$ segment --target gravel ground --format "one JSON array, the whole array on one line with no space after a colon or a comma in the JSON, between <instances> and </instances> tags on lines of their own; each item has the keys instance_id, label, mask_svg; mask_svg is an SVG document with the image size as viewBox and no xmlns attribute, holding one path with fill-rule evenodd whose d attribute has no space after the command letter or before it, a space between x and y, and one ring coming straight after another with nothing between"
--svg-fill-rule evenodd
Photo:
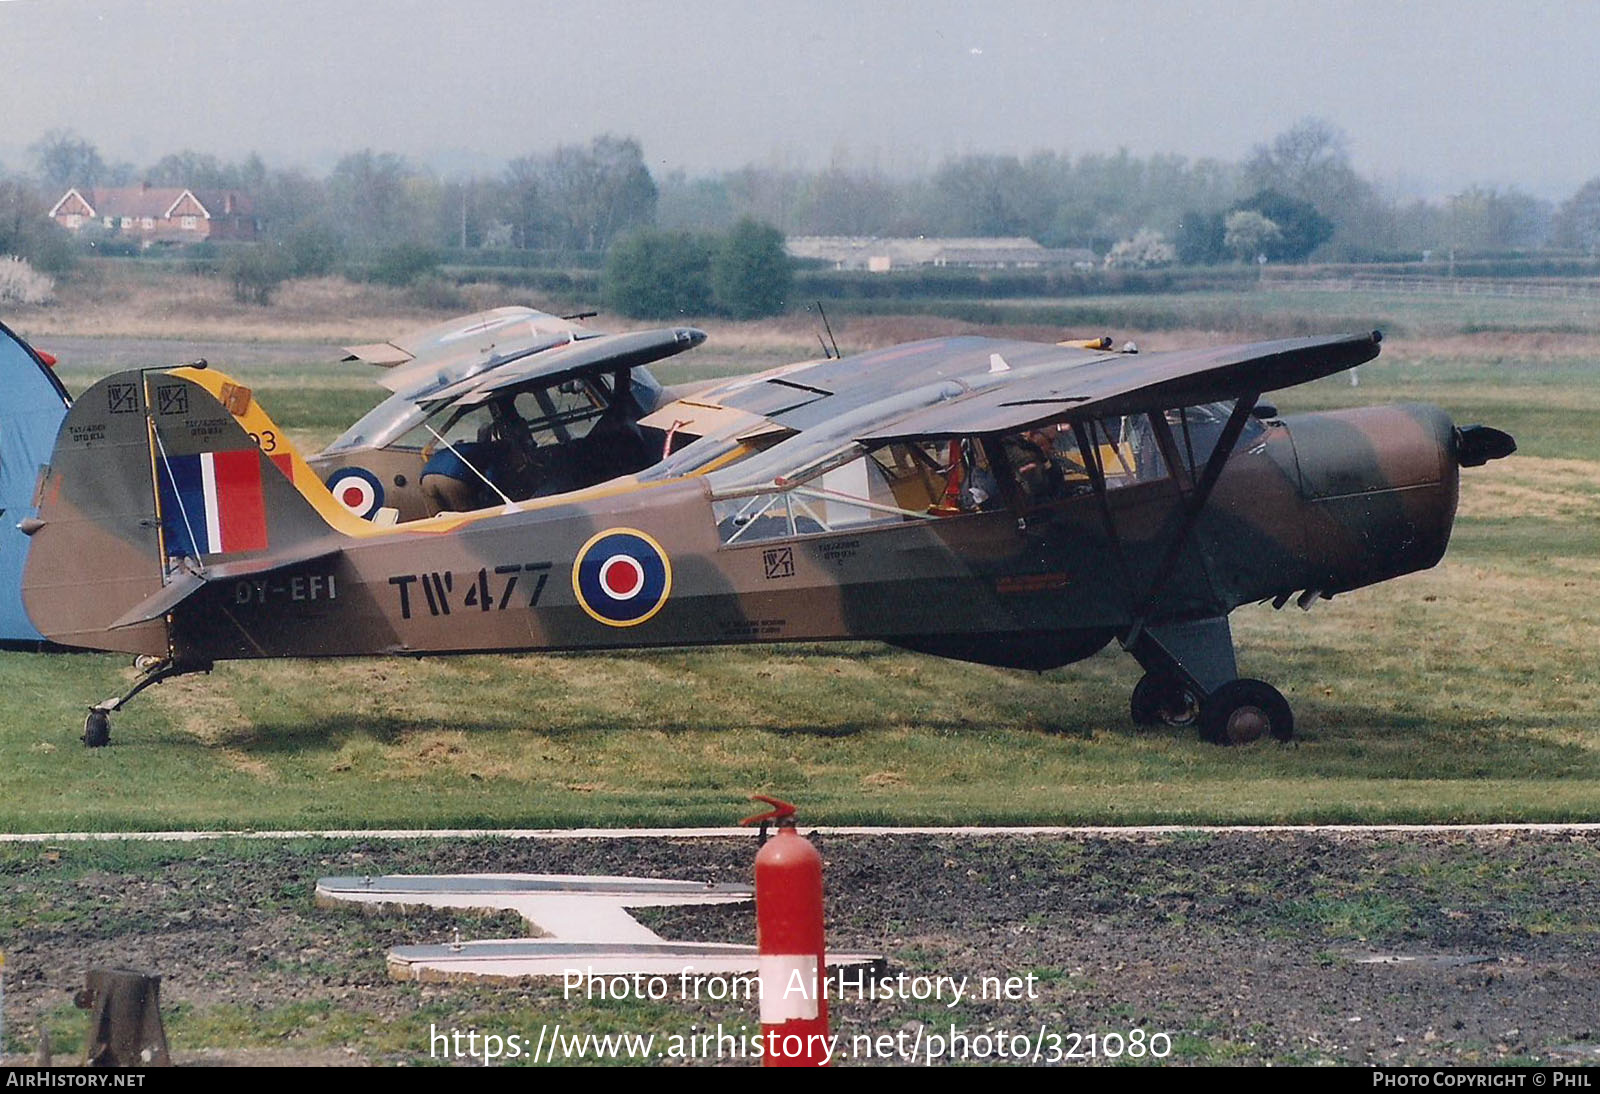
<instances>
[{"instance_id":1,"label":"gravel ground","mask_svg":"<svg viewBox=\"0 0 1600 1094\"><path fill-rule=\"evenodd\" d=\"M890 973L970 979L960 1004L893 998L836 1002L834 1033L929 1041L942 1033L1027 1035L1047 1060L1074 1047L1089 1062L1108 1062L1106 1033L1172 1047L1168 1062L1478 1064L1496 1062L1593 1063L1600 1059L1600 840L1590 835L1223 834L1101 838L830 837L821 841L826 858L830 946L886 953ZM570 1032L755 1027L750 1005L686 1001L641 1005L564 999L559 985L406 984L388 980L383 956L391 945L524 934L517 918L430 913L393 918L315 909L311 893L317 877L348 873L513 871L634 874L714 881L748 880L754 840L340 842L273 845L12 847L0 854L0 947L5 950L7 1036L14 1054L35 1043L42 1022L67 1046L84 1019L68 1002L88 967L121 965L159 972L170 1038L179 1061L331 1064L426 1061L429 1026L534 1031L544 1022L564 1022ZM749 907L642 910L638 915L668 938L753 942ZM1036 999L976 1000L979 978L1034 975Z\"/></svg>"}]
</instances>

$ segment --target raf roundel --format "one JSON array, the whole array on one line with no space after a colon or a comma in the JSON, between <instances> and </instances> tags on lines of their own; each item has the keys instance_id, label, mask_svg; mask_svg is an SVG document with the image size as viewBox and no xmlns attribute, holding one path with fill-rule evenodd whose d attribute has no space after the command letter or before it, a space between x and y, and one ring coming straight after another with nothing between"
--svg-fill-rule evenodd
<instances>
[{"instance_id":1,"label":"raf roundel","mask_svg":"<svg viewBox=\"0 0 1600 1094\"><path fill-rule=\"evenodd\" d=\"M346 467L336 471L325 480L327 487L337 501L356 516L369 520L383 504L384 494L382 483L373 473L358 467Z\"/></svg>"},{"instance_id":2,"label":"raf roundel","mask_svg":"<svg viewBox=\"0 0 1600 1094\"><path fill-rule=\"evenodd\" d=\"M653 538L634 529L621 528L604 531L589 539L579 551L572 572L574 593L580 606L594 619L609 626L626 627L642 623L656 614L665 603L670 593L672 579L670 562L665 552Z\"/></svg>"}]
</instances>

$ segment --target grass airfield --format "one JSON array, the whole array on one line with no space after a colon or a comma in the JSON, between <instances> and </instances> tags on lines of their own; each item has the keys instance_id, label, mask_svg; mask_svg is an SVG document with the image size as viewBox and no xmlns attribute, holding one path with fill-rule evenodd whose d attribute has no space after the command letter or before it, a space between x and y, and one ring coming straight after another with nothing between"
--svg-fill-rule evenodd
<instances>
[{"instance_id":1,"label":"grass airfield","mask_svg":"<svg viewBox=\"0 0 1600 1094\"><path fill-rule=\"evenodd\" d=\"M1283 412L1415 398L1513 432L1521 448L1514 458L1465 472L1456 538L1442 566L1301 611L1250 605L1233 615L1242 673L1274 682L1295 707L1299 740L1230 750L1201 743L1192 731L1134 729L1125 710L1138 666L1113 648L1082 664L1038 675L941 661L866 642L607 654L221 664L213 674L174 680L144 693L114 719L113 747L91 753L76 742L85 708L133 679L124 657L0 655L0 827L6 830L722 824L738 816L752 791L799 800L816 823L1467 821L1600 819L1600 687L1595 516L1600 513L1599 324L1594 301L1446 301L1378 300L1279 292L1234 298L1240 332L1113 329L1151 349L1279 334L1315 325L1319 307L1333 315L1323 330L1370 323L1393 331L1380 360L1359 370L1267 396ZM381 396L369 371L335 363L340 333L286 316L283 341L331 340L326 356L300 361L240 337L238 364L215 352L211 362L249 384L292 437L309 449L327 442ZM803 319L782 324L713 326L709 346L659 368L664 382L745 371L811 354ZM79 391L118 357L115 317L86 324L94 339L74 338L55 312L41 328L68 344L62 375ZM836 328L847 349L966 328L947 319L846 317ZM1212 319L1219 302L1176 297L1140 302L1151 322ZM1038 338L1099 332L1031 326L986 329ZM208 318L195 332L227 344L227 325Z\"/></svg>"}]
</instances>

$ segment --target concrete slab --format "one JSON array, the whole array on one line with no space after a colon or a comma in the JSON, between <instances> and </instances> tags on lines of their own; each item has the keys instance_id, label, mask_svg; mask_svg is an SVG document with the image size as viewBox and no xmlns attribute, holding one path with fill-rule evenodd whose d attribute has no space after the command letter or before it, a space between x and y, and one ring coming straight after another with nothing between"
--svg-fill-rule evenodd
<instances>
[{"instance_id":1,"label":"concrete slab","mask_svg":"<svg viewBox=\"0 0 1600 1094\"><path fill-rule=\"evenodd\" d=\"M753 902L754 893L749 886L599 875L432 875L344 876L319 879L315 897L319 907L357 906L382 914L422 907L517 911L539 937L396 947L387 955L389 974L395 979L429 981L463 979L506 981L580 974L586 977L647 975L678 980L756 973L760 956L752 945L666 941L628 914L629 908ZM880 970L885 961L877 954L830 954L829 967Z\"/></svg>"},{"instance_id":2,"label":"concrete slab","mask_svg":"<svg viewBox=\"0 0 1600 1094\"><path fill-rule=\"evenodd\" d=\"M369 905L380 911L399 911L417 907L516 911L541 936L608 942L657 942L661 939L628 914L626 908L749 902L754 899L751 887L657 879L607 876L478 874L470 875L416 875L372 877L332 877L319 880L315 894L319 905L348 904Z\"/></svg>"}]
</instances>

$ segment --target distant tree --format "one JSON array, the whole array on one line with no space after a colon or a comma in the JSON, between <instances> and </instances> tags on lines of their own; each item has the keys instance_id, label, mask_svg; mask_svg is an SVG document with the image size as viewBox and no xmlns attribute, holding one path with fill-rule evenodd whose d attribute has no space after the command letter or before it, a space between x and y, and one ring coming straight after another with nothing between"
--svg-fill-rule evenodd
<instances>
[{"instance_id":1,"label":"distant tree","mask_svg":"<svg viewBox=\"0 0 1600 1094\"><path fill-rule=\"evenodd\" d=\"M1048 200L1033 184L1020 159L1014 156L970 155L946 162L937 170L932 180L933 197L943 233L989 237L1029 235L1042 230L1041 221L1048 221L1041 208Z\"/></svg>"},{"instance_id":2,"label":"distant tree","mask_svg":"<svg viewBox=\"0 0 1600 1094\"><path fill-rule=\"evenodd\" d=\"M596 138L587 145L562 145L547 155L521 157L511 162L506 171L504 209L523 248L592 251L603 250L618 234L654 223L658 192L636 140L608 135Z\"/></svg>"},{"instance_id":3,"label":"distant tree","mask_svg":"<svg viewBox=\"0 0 1600 1094\"><path fill-rule=\"evenodd\" d=\"M125 187L133 185L138 181L138 171L134 165L125 161L121 161L106 166L101 173L96 185L108 187Z\"/></svg>"},{"instance_id":4,"label":"distant tree","mask_svg":"<svg viewBox=\"0 0 1600 1094\"><path fill-rule=\"evenodd\" d=\"M101 183L108 170L94 145L70 130L56 129L48 132L29 149L41 180L52 188L64 190L69 187L90 187Z\"/></svg>"},{"instance_id":5,"label":"distant tree","mask_svg":"<svg viewBox=\"0 0 1600 1094\"><path fill-rule=\"evenodd\" d=\"M1350 164L1346 136L1338 127L1323 119L1312 117L1300 121L1267 144L1257 146L1245 167L1246 182L1257 194L1269 191L1309 205L1328 223L1324 242L1342 231L1347 234L1370 230L1374 207L1381 204L1371 185L1359 176ZM1296 227L1271 210L1258 208L1265 216L1279 221L1284 231L1283 254L1269 253L1269 257L1298 260L1289 253L1301 247L1301 236ZM1257 208L1246 201L1237 208ZM1313 247L1297 258L1308 256Z\"/></svg>"},{"instance_id":6,"label":"distant tree","mask_svg":"<svg viewBox=\"0 0 1600 1094\"><path fill-rule=\"evenodd\" d=\"M1252 211L1272 222L1278 229L1278 235L1265 243L1261 252L1274 261L1302 261L1332 237L1334 229L1332 222L1320 214L1313 205L1272 190L1262 190L1236 205L1233 211Z\"/></svg>"},{"instance_id":7,"label":"distant tree","mask_svg":"<svg viewBox=\"0 0 1600 1094\"><path fill-rule=\"evenodd\" d=\"M803 201L809 178L803 172L787 169L747 166L723 176L733 219L749 217L758 221L771 224L786 232L795 232L798 211Z\"/></svg>"},{"instance_id":8,"label":"distant tree","mask_svg":"<svg viewBox=\"0 0 1600 1094\"><path fill-rule=\"evenodd\" d=\"M495 210L492 187L480 187L474 178L464 181L453 181L443 184L438 208L440 219L438 239L452 246L467 248L481 247L489 224L489 219Z\"/></svg>"},{"instance_id":9,"label":"distant tree","mask_svg":"<svg viewBox=\"0 0 1600 1094\"><path fill-rule=\"evenodd\" d=\"M720 232L730 226L735 219L728 187L725 178L690 178L680 169L660 180L656 219L657 226L667 230L684 230L706 232Z\"/></svg>"},{"instance_id":10,"label":"distant tree","mask_svg":"<svg viewBox=\"0 0 1600 1094\"><path fill-rule=\"evenodd\" d=\"M898 195L888 181L874 174L831 167L811 177L803 189L796 213L797 222L793 229L797 234L820 235L882 235L887 233L896 218Z\"/></svg>"},{"instance_id":11,"label":"distant tree","mask_svg":"<svg viewBox=\"0 0 1600 1094\"><path fill-rule=\"evenodd\" d=\"M587 148L575 145L558 147L546 161L544 171L545 190L557 233L555 246L576 250L603 250L617 234L652 223L659 194L644 162L639 142L607 135L594 139Z\"/></svg>"},{"instance_id":12,"label":"distant tree","mask_svg":"<svg viewBox=\"0 0 1600 1094\"><path fill-rule=\"evenodd\" d=\"M1448 245L1458 249L1484 251L1509 250L1539 246L1548 238L1552 214L1548 204L1512 188L1503 192L1495 188L1471 187L1450 197L1446 205L1445 234Z\"/></svg>"},{"instance_id":13,"label":"distant tree","mask_svg":"<svg viewBox=\"0 0 1600 1094\"><path fill-rule=\"evenodd\" d=\"M257 153L252 152L240 163L229 168L233 186L255 193L265 185L270 173L265 163Z\"/></svg>"},{"instance_id":14,"label":"distant tree","mask_svg":"<svg viewBox=\"0 0 1600 1094\"><path fill-rule=\"evenodd\" d=\"M1507 247L1514 249L1543 247L1549 245L1552 235L1555 209L1553 203L1525 193L1513 186L1497 194L1497 224Z\"/></svg>"},{"instance_id":15,"label":"distant tree","mask_svg":"<svg viewBox=\"0 0 1600 1094\"><path fill-rule=\"evenodd\" d=\"M511 161L506 170L501 189L501 216L511 228L512 245L520 249L535 249L552 246L556 232L554 215L550 205L544 162L540 157L524 156Z\"/></svg>"},{"instance_id":16,"label":"distant tree","mask_svg":"<svg viewBox=\"0 0 1600 1094\"><path fill-rule=\"evenodd\" d=\"M1150 269L1168 266L1177 260L1176 248L1160 233L1149 229L1141 229L1131 237L1118 241L1105 256L1105 264L1108 268L1121 269Z\"/></svg>"},{"instance_id":17,"label":"distant tree","mask_svg":"<svg viewBox=\"0 0 1600 1094\"><path fill-rule=\"evenodd\" d=\"M365 150L342 157L328 178L327 190L332 222L340 227L350 247L369 253L403 243L425 244L432 241L436 225L436 211L429 203L438 196L435 183L399 155Z\"/></svg>"},{"instance_id":18,"label":"distant tree","mask_svg":"<svg viewBox=\"0 0 1600 1094\"><path fill-rule=\"evenodd\" d=\"M437 253L426 246L407 242L386 247L379 251L370 274L372 280L388 285L399 286L410 285L436 272L439 261Z\"/></svg>"},{"instance_id":19,"label":"distant tree","mask_svg":"<svg viewBox=\"0 0 1600 1094\"><path fill-rule=\"evenodd\" d=\"M1334 216L1349 206L1367 184L1356 175L1349 161L1347 137L1339 128L1324 119L1311 117L1302 120L1266 144L1256 146L1245 167L1247 183L1257 190L1272 190L1311 204L1326 216Z\"/></svg>"},{"instance_id":20,"label":"distant tree","mask_svg":"<svg viewBox=\"0 0 1600 1094\"><path fill-rule=\"evenodd\" d=\"M237 172L224 166L215 156L190 150L166 155L145 171L143 180L157 186L218 189L235 188L239 185Z\"/></svg>"},{"instance_id":21,"label":"distant tree","mask_svg":"<svg viewBox=\"0 0 1600 1094\"><path fill-rule=\"evenodd\" d=\"M735 318L746 319L775 315L784 310L792 279L792 263L785 250L783 234L775 228L746 218L734 226L719 242L712 258L710 274L714 302L719 310Z\"/></svg>"},{"instance_id":22,"label":"distant tree","mask_svg":"<svg viewBox=\"0 0 1600 1094\"><path fill-rule=\"evenodd\" d=\"M293 231L298 224L314 219L332 226L334 219L329 207L327 188L324 183L298 170L267 172L250 185L250 195L263 230L269 238L281 238Z\"/></svg>"},{"instance_id":23,"label":"distant tree","mask_svg":"<svg viewBox=\"0 0 1600 1094\"><path fill-rule=\"evenodd\" d=\"M34 188L16 180L0 180L0 255L10 255L26 259L36 269L57 274L65 272L72 264L72 246L65 230L48 217L48 206Z\"/></svg>"},{"instance_id":24,"label":"distant tree","mask_svg":"<svg viewBox=\"0 0 1600 1094\"><path fill-rule=\"evenodd\" d=\"M1225 239L1225 213L1219 212L1211 213L1192 210L1182 213L1175 238L1175 246L1179 262L1188 265L1214 265L1223 262L1228 255Z\"/></svg>"},{"instance_id":25,"label":"distant tree","mask_svg":"<svg viewBox=\"0 0 1600 1094\"><path fill-rule=\"evenodd\" d=\"M1561 205L1554 218L1554 240L1557 246L1584 251L1593 254L1600 249L1600 176L1586 182L1565 202Z\"/></svg>"},{"instance_id":26,"label":"distant tree","mask_svg":"<svg viewBox=\"0 0 1600 1094\"><path fill-rule=\"evenodd\" d=\"M273 244L259 243L230 248L222 267L223 276L229 281L235 301L265 306L270 303L272 295L291 274L290 263L280 249Z\"/></svg>"},{"instance_id":27,"label":"distant tree","mask_svg":"<svg viewBox=\"0 0 1600 1094\"><path fill-rule=\"evenodd\" d=\"M602 274L601 291L608 305L624 315L635 318L662 319L705 314L711 310L710 249L703 238L689 233L641 229L617 240L608 251Z\"/></svg>"},{"instance_id":28,"label":"distant tree","mask_svg":"<svg viewBox=\"0 0 1600 1094\"><path fill-rule=\"evenodd\" d=\"M299 277L317 277L332 273L343 255L337 232L323 219L314 215L300 220L282 237L283 250L293 275Z\"/></svg>"},{"instance_id":29,"label":"distant tree","mask_svg":"<svg viewBox=\"0 0 1600 1094\"><path fill-rule=\"evenodd\" d=\"M1249 262L1265 252L1282 238L1282 233L1278 225L1270 219L1252 210L1238 210L1228 214L1225 220L1224 245L1242 262Z\"/></svg>"},{"instance_id":30,"label":"distant tree","mask_svg":"<svg viewBox=\"0 0 1600 1094\"><path fill-rule=\"evenodd\" d=\"M53 299L55 284L53 279L33 269L26 259L13 255L0 254L0 302L25 305L41 305L50 303Z\"/></svg>"}]
</instances>

